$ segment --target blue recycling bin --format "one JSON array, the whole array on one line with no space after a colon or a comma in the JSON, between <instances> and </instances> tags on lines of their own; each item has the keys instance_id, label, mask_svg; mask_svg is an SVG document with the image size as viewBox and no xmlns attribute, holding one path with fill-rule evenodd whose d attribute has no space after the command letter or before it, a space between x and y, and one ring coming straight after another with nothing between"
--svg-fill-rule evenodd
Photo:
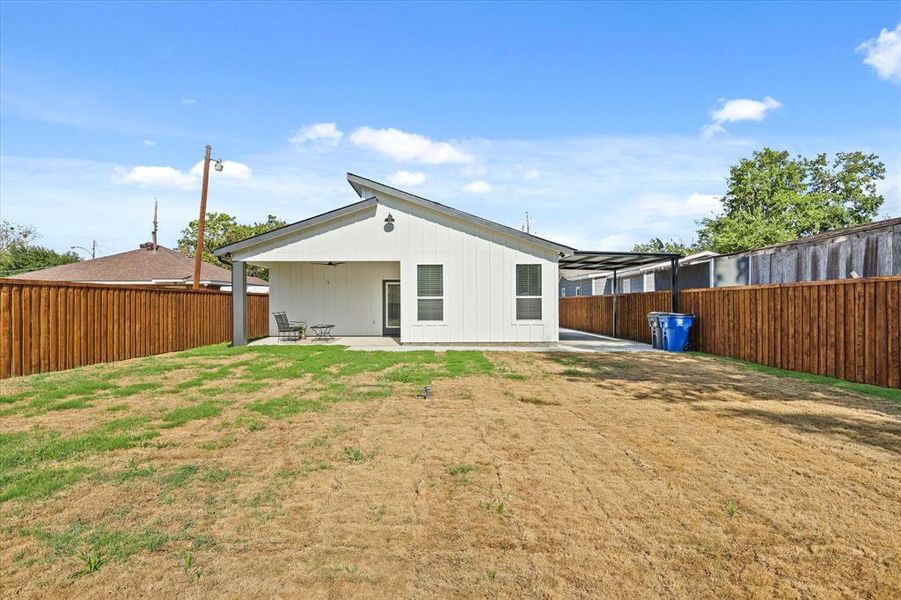
<instances>
[{"instance_id":1,"label":"blue recycling bin","mask_svg":"<svg viewBox=\"0 0 901 600\"><path fill-rule=\"evenodd\" d=\"M687 346L689 337L689 333L694 320L694 315L690 314L670 313L664 313L658 316L662 333L663 343L663 350L673 352L683 352Z\"/></svg>"},{"instance_id":2,"label":"blue recycling bin","mask_svg":"<svg viewBox=\"0 0 901 600\"><path fill-rule=\"evenodd\" d=\"M651 331L651 341L653 349L663 349L663 342L662 331L660 326L659 317L668 313L656 312L651 312L647 314L648 323Z\"/></svg>"}]
</instances>

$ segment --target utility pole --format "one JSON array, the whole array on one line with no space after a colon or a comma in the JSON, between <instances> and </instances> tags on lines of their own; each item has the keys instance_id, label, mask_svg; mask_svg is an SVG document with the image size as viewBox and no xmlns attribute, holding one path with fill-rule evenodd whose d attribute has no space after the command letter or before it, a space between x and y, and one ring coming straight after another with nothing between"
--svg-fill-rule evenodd
<instances>
[{"instance_id":1,"label":"utility pole","mask_svg":"<svg viewBox=\"0 0 901 600\"><path fill-rule=\"evenodd\" d=\"M524 223L522 227L522 231L526 233L531 233L531 219L527 210L525 213L525 219Z\"/></svg>"},{"instance_id":2,"label":"utility pole","mask_svg":"<svg viewBox=\"0 0 901 600\"><path fill-rule=\"evenodd\" d=\"M157 237L158 229L158 222L157 218L158 208L158 203L155 197L154 202L154 214L152 234L152 242L154 251L158 249Z\"/></svg>"},{"instance_id":3,"label":"utility pole","mask_svg":"<svg viewBox=\"0 0 901 600\"><path fill-rule=\"evenodd\" d=\"M206 144L203 171L200 210L198 222L198 234L194 265L194 270L192 284L192 288L197 291L200 287L200 280L203 246L205 218L208 188L209 170L209 166L211 155L211 146Z\"/></svg>"},{"instance_id":4,"label":"utility pole","mask_svg":"<svg viewBox=\"0 0 901 600\"><path fill-rule=\"evenodd\" d=\"M206 144L205 152L201 196L200 212L198 222L198 234L194 265L194 271L192 285L192 289L197 290L200 286L200 277L203 249L204 231L209 175L209 168L211 160L215 163L214 167L217 172L221 172L224 167L222 159L212 159L211 158L211 146Z\"/></svg>"},{"instance_id":5,"label":"utility pole","mask_svg":"<svg viewBox=\"0 0 901 600\"><path fill-rule=\"evenodd\" d=\"M86 252L90 252L92 261L96 256L96 240L92 240L92 245L90 250L82 246L70 246L70 250L80 249Z\"/></svg>"}]
</instances>

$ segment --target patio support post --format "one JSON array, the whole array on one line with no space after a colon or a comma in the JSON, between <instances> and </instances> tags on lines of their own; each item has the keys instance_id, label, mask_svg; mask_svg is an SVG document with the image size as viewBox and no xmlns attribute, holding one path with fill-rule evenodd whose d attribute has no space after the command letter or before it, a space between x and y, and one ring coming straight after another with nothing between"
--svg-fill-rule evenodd
<instances>
[{"instance_id":1,"label":"patio support post","mask_svg":"<svg viewBox=\"0 0 901 600\"><path fill-rule=\"evenodd\" d=\"M678 275L679 263L678 258L671 258L671 312L678 312L679 308L678 293L679 295L678 286Z\"/></svg>"},{"instance_id":2,"label":"patio support post","mask_svg":"<svg viewBox=\"0 0 901 600\"><path fill-rule=\"evenodd\" d=\"M246 276L245 261L232 261L232 346L243 346L247 344L246 323L247 325L247 299Z\"/></svg>"},{"instance_id":3,"label":"patio support post","mask_svg":"<svg viewBox=\"0 0 901 600\"><path fill-rule=\"evenodd\" d=\"M613 269L613 280L612 285L613 299L612 322L612 337L617 337L617 297L618 289L617 269Z\"/></svg>"}]
</instances>

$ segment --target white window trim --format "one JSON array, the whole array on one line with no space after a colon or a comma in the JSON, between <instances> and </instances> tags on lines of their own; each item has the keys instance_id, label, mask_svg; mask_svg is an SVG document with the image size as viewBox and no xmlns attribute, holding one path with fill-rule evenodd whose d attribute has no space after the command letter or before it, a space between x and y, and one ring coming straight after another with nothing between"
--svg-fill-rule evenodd
<instances>
[{"instance_id":1,"label":"white window trim","mask_svg":"<svg viewBox=\"0 0 901 600\"><path fill-rule=\"evenodd\" d=\"M446 285L445 276L445 265L442 263L417 263L415 268L416 276L416 316L415 323L425 325L446 325L446 297L444 293ZM418 266L440 266L442 274L442 296L420 296L418 289ZM419 320L418 301L421 299L442 299L442 320Z\"/></svg>"},{"instance_id":2,"label":"white window trim","mask_svg":"<svg viewBox=\"0 0 901 600\"><path fill-rule=\"evenodd\" d=\"M544 271L542 263L515 263L514 266L512 281L513 301L512 313L513 319L513 324L540 324L545 322L544 318L545 312L543 304L544 292L545 287L543 283ZM537 265L539 269L542 294L538 296L521 296L517 295L516 284L516 267L520 265ZM538 319L516 319L516 306L518 298L538 298L541 303L541 308L542 318Z\"/></svg>"}]
</instances>

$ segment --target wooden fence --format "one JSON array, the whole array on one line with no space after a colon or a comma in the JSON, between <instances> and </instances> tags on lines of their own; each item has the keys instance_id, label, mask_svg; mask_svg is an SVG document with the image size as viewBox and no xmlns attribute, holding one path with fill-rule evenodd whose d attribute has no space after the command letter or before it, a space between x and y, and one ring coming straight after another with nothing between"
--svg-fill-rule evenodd
<instances>
[{"instance_id":1,"label":"wooden fence","mask_svg":"<svg viewBox=\"0 0 901 600\"><path fill-rule=\"evenodd\" d=\"M0 279L0 378L60 370L97 363L114 361L181 350L231 340L231 296L228 292L182 289L163 289L151 287L86 284L63 282ZM268 296L253 294L248 297L248 338L268 335Z\"/></svg>"},{"instance_id":2,"label":"wooden fence","mask_svg":"<svg viewBox=\"0 0 901 600\"><path fill-rule=\"evenodd\" d=\"M792 284L683 290L679 295L679 311L697 315L690 337L691 347L702 352L744 360L775 367L890 387L901 387L901 277L877 277ZM669 311L669 291L619 295L617 299L617 337L647 342L651 340L646 318L647 311ZM560 299L560 326L612 336L612 296L592 296Z\"/></svg>"}]
</instances>

